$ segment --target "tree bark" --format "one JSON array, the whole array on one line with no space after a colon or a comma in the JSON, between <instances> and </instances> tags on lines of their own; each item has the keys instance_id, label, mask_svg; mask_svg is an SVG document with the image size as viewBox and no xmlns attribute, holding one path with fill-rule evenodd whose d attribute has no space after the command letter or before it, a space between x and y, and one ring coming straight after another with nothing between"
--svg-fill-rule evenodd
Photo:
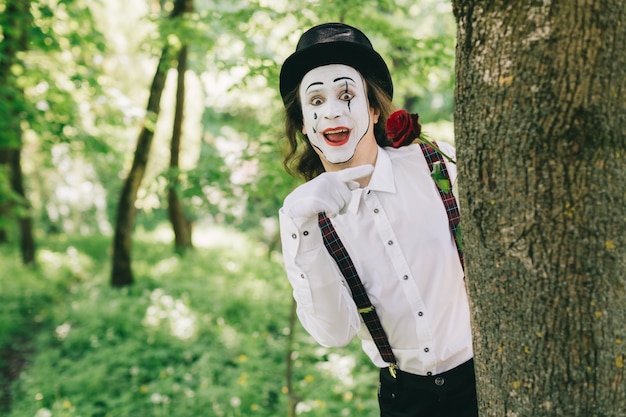
<instances>
[{"instance_id":1,"label":"tree bark","mask_svg":"<svg viewBox=\"0 0 626 417\"><path fill-rule=\"evenodd\" d=\"M170 172L170 182L168 190L168 212L175 236L175 248L177 252L182 253L186 250L192 247L192 222L186 217L183 205L178 194L178 186L180 182L179 175L179 159L182 135L182 129L184 118L185 90L185 75L187 68L187 59L188 49L187 45L183 45L178 55L178 67L177 88L175 112L171 145Z\"/></svg>"},{"instance_id":2,"label":"tree bark","mask_svg":"<svg viewBox=\"0 0 626 417\"><path fill-rule=\"evenodd\" d=\"M623 210L626 205L626 3L620 0L567 2L563 1L515 2L472 1L455 0L452 5L458 23L455 104L455 123L468 286L471 301L479 401L481 416L513 417L518 416L619 417L626 411L624 368L626 325L626 217Z\"/></svg>"},{"instance_id":3,"label":"tree bark","mask_svg":"<svg viewBox=\"0 0 626 417\"><path fill-rule=\"evenodd\" d=\"M35 265L35 242L32 227L32 221L29 202L25 192L21 162L23 105L25 101L22 89L18 85L16 78L12 73L12 66L18 62L17 53L21 51L26 51L28 47L28 34L31 24L30 1L26 0L12 1L7 5L2 17L2 26L4 38L0 50L3 59L0 60L0 100L6 105L4 119L0 124L2 135L0 142L0 164L5 165L12 195L4 199L9 202L0 206L0 216L16 218L18 225L22 260L25 265ZM4 228L0 228L0 243L7 241L7 234Z\"/></svg>"},{"instance_id":4,"label":"tree bark","mask_svg":"<svg viewBox=\"0 0 626 417\"><path fill-rule=\"evenodd\" d=\"M298 324L297 315L297 304L294 298L291 302L289 321L289 332L287 341L286 360L286 369L285 367L286 375L286 386L288 399L287 414L288 417L294 417L297 415L296 410L296 405L303 399L295 392L294 385L294 377L293 373L294 365L294 360L293 356L294 352L294 342L296 329Z\"/></svg>"},{"instance_id":5,"label":"tree bark","mask_svg":"<svg viewBox=\"0 0 626 417\"><path fill-rule=\"evenodd\" d=\"M10 151L10 179L12 191L20 197L20 207L16 214L18 224L20 240L20 249L23 265L34 266L36 262L36 247L33 232L31 212L30 213L31 205L26 195L23 183L23 175L21 163L21 149L14 149ZM21 129L18 130L21 134Z\"/></svg>"},{"instance_id":6,"label":"tree bark","mask_svg":"<svg viewBox=\"0 0 626 417\"><path fill-rule=\"evenodd\" d=\"M133 277L131 263L132 234L136 212L135 202L140 184L144 176L154 135L154 130L160 109L160 102L165 83L168 66L168 48L164 47L162 52L150 90L150 95L147 107L147 115L139 136L132 166L123 187L117 209L116 224L113 246L112 269L111 283L114 288L133 284Z\"/></svg>"}]
</instances>

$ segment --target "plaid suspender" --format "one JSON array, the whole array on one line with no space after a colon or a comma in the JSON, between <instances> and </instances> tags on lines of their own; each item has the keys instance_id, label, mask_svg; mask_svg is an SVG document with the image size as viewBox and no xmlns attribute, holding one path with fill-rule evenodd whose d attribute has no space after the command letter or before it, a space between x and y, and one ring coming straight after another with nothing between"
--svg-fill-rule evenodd
<instances>
[{"instance_id":1,"label":"plaid suspender","mask_svg":"<svg viewBox=\"0 0 626 417\"><path fill-rule=\"evenodd\" d=\"M383 359L393 365L397 363L387 337L373 306L370 301L365 289L357 273L353 263L343 244L337 234L330 220L325 213L319 213L318 218L318 223L321 230L324 243L328 251L339 267L349 286L358 311L366 325Z\"/></svg>"},{"instance_id":2,"label":"plaid suspender","mask_svg":"<svg viewBox=\"0 0 626 417\"><path fill-rule=\"evenodd\" d=\"M338 266L350 289L358 311L367 327L383 359L390 364L390 372L395 378L397 362L379 318L358 275L353 263L346 249L335 230L330 220L325 213L318 213L318 224L322 233L323 241L327 250ZM445 192L437 186L448 217L450 230L455 240L461 264L463 267L463 253L458 241L458 226L460 218L460 214L456 200L451 190ZM419 143L431 173L435 162L442 162L442 172L449 181L449 176L442 157L434 148L424 143Z\"/></svg>"},{"instance_id":3,"label":"plaid suspender","mask_svg":"<svg viewBox=\"0 0 626 417\"><path fill-rule=\"evenodd\" d=\"M452 186L446 193L441 187L437 187L448 217L450 231L455 241L462 268L464 269L464 263L462 247L459 243L460 233L459 225L460 217L460 213L455 196L452 191ZM441 162L442 171L445 176L445 178L449 180L449 175L442 155L429 145L421 141L420 146L428 165L430 173L433 171L433 164L436 162Z\"/></svg>"}]
</instances>

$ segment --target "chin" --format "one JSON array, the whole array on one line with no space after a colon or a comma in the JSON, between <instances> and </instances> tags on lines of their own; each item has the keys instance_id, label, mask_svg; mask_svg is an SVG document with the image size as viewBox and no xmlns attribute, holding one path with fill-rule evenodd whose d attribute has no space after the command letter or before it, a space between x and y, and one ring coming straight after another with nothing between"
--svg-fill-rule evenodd
<instances>
[{"instance_id":1,"label":"chin","mask_svg":"<svg viewBox=\"0 0 626 417\"><path fill-rule=\"evenodd\" d=\"M351 152L341 152L336 149L325 150L327 151L323 153L323 158L328 162L332 164L344 164L348 162L353 159L356 152L355 151Z\"/></svg>"},{"instance_id":2,"label":"chin","mask_svg":"<svg viewBox=\"0 0 626 417\"><path fill-rule=\"evenodd\" d=\"M337 166L339 166L347 164L354 158L354 154L352 154L352 155L344 157L338 157L330 159L326 159L326 161L330 164Z\"/></svg>"}]
</instances>

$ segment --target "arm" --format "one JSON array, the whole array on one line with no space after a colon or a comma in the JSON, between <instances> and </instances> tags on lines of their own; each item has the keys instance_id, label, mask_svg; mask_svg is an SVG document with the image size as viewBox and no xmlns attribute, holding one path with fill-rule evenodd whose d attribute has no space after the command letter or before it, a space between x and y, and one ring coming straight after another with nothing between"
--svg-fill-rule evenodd
<instances>
[{"instance_id":1,"label":"arm","mask_svg":"<svg viewBox=\"0 0 626 417\"><path fill-rule=\"evenodd\" d=\"M360 319L348 288L343 284L340 271L328 253L322 241L321 233L317 224L317 217L290 219L281 208L279 213L284 262L288 278L293 289L293 296L297 303L297 314L304 328L322 345L328 347L337 347L346 345L360 329Z\"/></svg>"},{"instance_id":2,"label":"arm","mask_svg":"<svg viewBox=\"0 0 626 417\"><path fill-rule=\"evenodd\" d=\"M360 318L349 290L342 282L343 278L336 264L325 248L317 221L319 212L325 212L330 218L345 211L352 197L352 190L359 188L356 179L371 175L373 168L370 164L346 169L336 172L326 172L297 188L285 199L283 207L279 212L280 228L284 262L288 277L293 289L293 295L298 305L297 311L299 319L306 330L323 346L333 347L346 345L360 329Z\"/></svg>"}]
</instances>

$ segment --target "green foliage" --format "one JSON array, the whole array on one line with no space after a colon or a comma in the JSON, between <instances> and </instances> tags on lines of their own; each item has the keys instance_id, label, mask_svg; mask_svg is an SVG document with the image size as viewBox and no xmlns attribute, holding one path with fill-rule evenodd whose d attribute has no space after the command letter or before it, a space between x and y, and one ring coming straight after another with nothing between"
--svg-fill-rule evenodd
<instances>
[{"instance_id":1,"label":"green foliage","mask_svg":"<svg viewBox=\"0 0 626 417\"><path fill-rule=\"evenodd\" d=\"M13 385L11 410L6 410L8 417L44 415L47 409L55 416L265 416L287 415L288 399L285 391L287 346L291 292L279 259L267 259L263 247L232 230L209 228L200 233L198 249L182 257L172 256L170 243L159 243L158 231L137 240L135 251L142 254L135 267L138 278L135 286L119 290L108 287L107 240L99 237L68 238L61 235L44 243L48 249L39 253L40 270L32 271L19 266L12 251L0 252L0 260L5 267L1 280L0 350L13 343L22 346L29 345L28 366ZM297 324L292 354L294 393L302 399L298 409L306 416L350 415L355 416L376 415L376 371L363 355L357 342L344 349L332 350L320 348Z\"/></svg>"},{"instance_id":2,"label":"green foliage","mask_svg":"<svg viewBox=\"0 0 626 417\"><path fill-rule=\"evenodd\" d=\"M44 311L57 295L55 282L47 280L41 280L36 271L25 269L19 263L20 255L12 249L1 252L3 268L2 268L0 284L0 303L2 307L0 311L0 348L15 348L14 341L27 339L32 331L33 327L38 327L45 316ZM0 356L0 367L6 366L5 357Z\"/></svg>"},{"instance_id":3,"label":"green foliage","mask_svg":"<svg viewBox=\"0 0 626 417\"><path fill-rule=\"evenodd\" d=\"M449 180L444 173L442 167L441 162L437 161L437 162L433 163L433 169L431 173L431 177L435 182L438 187L445 193L448 193L451 189L450 181Z\"/></svg>"},{"instance_id":4,"label":"green foliage","mask_svg":"<svg viewBox=\"0 0 626 417\"><path fill-rule=\"evenodd\" d=\"M18 78L18 84L24 91L24 96L30 106L26 108L25 129L38 137L43 150L47 151L51 145L60 142L81 141L88 145L95 142L99 142L100 138L94 135L90 125L115 116L113 109L100 105L96 98L104 95L99 78L103 68L98 64L102 52L106 47L102 34L95 30L94 16L83 0L61 1L54 6L43 1L31 1L31 25L28 38L28 52L21 57L19 64L21 69L15 74ZM94 149L87 146L81 149L88 151ZM103 147L102 142L95 146Z\"/></svg>"},{"instance_id":5,"label":"green foliage","mask_svg":"<svg viewBox=\"0 0 626 417\"><path fill-rule=\"evenodd\" d=\"M285 174L280 163L283 134L282 104L278 92L278 75L282 61L292 52L299 36L309 26L327 21L342 21L363 28L389 64L394 80L396 105L420 114L426 132L431 121L451 125L454 39L454 25L449 3L438 0L407 1L275 1L194 0L194 11L173 19L169 17L173 2L147 2L140 0L97 2L36 0L21 20L27 27L28 43L12 67L13 82L0 86L0 94L11 99L0 100L0 125L5 127L2 139L13 146L24 145L22 156L26 192L40 230L103 232L111 231L120 184L131 162L138 130L144 117L147 94L156 59L165 44L173 51L185 43L189 46L189 67L179 183L175 184L190 218L232 224L270 242L276 238L267 227L275 218L283 198L297 183ZM156 219L152 211L164 210L170 176L168 165L174 90L173 69L169 75L158 120L154 120L155 138L137 206L147 214L137 216L139 226L150 228ZM13 33L5 15L0 14L1 34ZM7 57L6 41L0 44L0 62Z\"/></svg>"}]
</instances>

